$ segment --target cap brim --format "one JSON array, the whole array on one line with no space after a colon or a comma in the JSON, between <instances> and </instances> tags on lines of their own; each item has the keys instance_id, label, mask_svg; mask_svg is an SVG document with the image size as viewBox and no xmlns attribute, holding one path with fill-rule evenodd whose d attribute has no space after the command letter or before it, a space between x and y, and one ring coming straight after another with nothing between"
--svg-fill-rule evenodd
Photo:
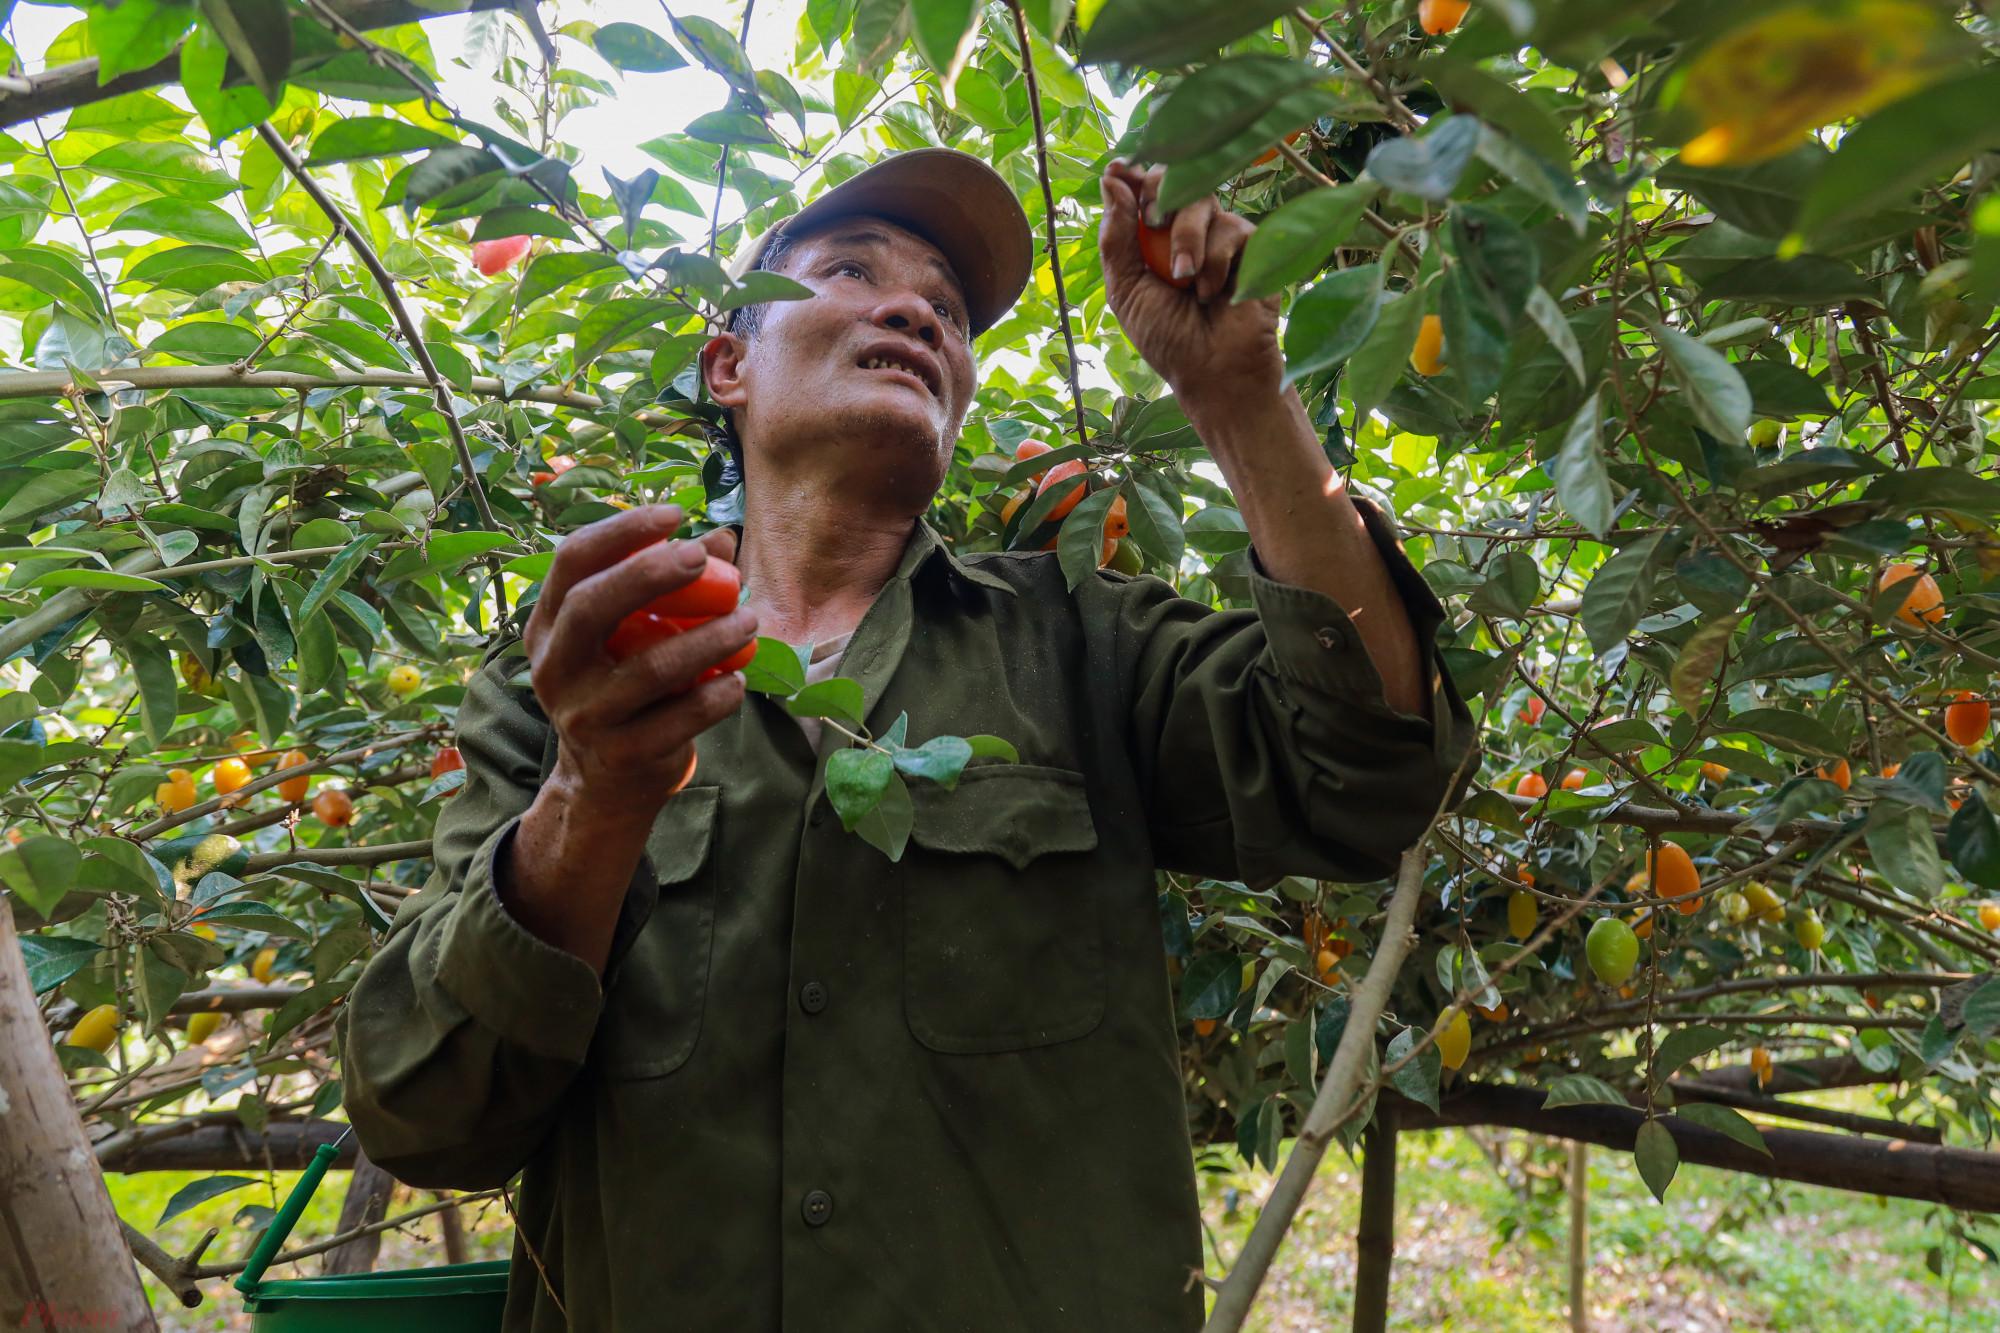
<instances>
[{"instance_id":1,"label":"cap brim","mask_svg":"<svg viewBox=\"0 0 2000 1333\"><path fill-rule=\"evenodd\" d=\"M886 158L830 190L756 240L737 257L737 276L755 266L756 259L777 235L820 226L850 216L875 216L899 225L937 247L963 285L971 331L977 336L996 324L1019 298L1033 269L1033 239L1026 215L1011 187L991 166L976 156L946 147L903 151Z\"/></svg>"}]
</instances>

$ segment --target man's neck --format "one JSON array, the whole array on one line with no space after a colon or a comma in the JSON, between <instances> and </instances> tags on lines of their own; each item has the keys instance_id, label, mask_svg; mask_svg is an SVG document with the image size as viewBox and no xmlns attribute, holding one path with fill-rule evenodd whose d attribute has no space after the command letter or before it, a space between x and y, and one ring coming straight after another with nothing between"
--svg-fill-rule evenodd
<instances>
[{"instance_id":1,"label":"man's neck","mask_svg":"<svg viewBox=\"0 0 2000 1333\"><path fill-rule=\"evenodd\" d=\"M759 616L759 634L797 644L824 642L854 630L897 569L917 521L907 514L838 507L818 486L763 476L755 487L746 487L745 518L737 562L743 569L749 605Z\"/></svg>"}]
</instances>

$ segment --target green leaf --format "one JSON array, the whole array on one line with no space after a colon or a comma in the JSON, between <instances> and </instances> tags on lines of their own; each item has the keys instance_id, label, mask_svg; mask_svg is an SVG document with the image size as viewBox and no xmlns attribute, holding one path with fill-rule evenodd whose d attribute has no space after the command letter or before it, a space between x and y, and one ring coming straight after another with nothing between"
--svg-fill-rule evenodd
<instances>
[{"instance_id":1,"label":"green leaf","mask_svg":"<svg viewBox=\"0 0 2000 1333\"><path fill-rule=\"evenodd\" d=\"M896 766L891 756L881 750L850 748L837 751L829 757L826 770L826 789L829 800L847 830L852 831L861 818L874 809L885 791Z\"/></svg>"},{"instance_id":2,"label":"green leaf","mask_svg":"<svg viewBox=\"0 0 2000 1333\"><path fill-rule=\"evenodd\" d=\"M1719 1132L1767 1156L1771 1155L1762 1135L1754 1123L1733 1109L1718 1105L1697 1102L1677 1104L1674 1112L1677 1117Z\"/></svg>"},{"instance_id":3,"label":"green leaf","mask_svg":"<svg viewBox=\"0 0 2000 1333\"><path fill-rule=\"evenodd\" d=\"M1359 423L1381 404L1401 376L1411 356L1424 313L1424 293L1413 290L1386 302L1381 308L1373 328L1351 355L1343 386L1354 405L1354 420Z\"/></svg>"},{"instance_id":4,"label":"green leaf","mask_svg":"<svg viewBox=\"0 0 2000 1333\"><path fill-rule=\"evenodd\" d=\"M54 571L36 577L32 586L45 589L78 588L94 591L119 592L168 592L167 586L153 580L138 576L97 569L71 569ZM0 516L0 522L7 521Z\"/></svg>"},{"instance_id":5,"label":"green leaf","mask_svg":"<svg viewBox=\"0 0 2000 1333\"><path fill-rule=\"evenodd\" d=\"M734 36L713 20L693 15L683 16L670 15L670 21L681 42L706 68L722 76L732 88L756 102L759 98L759 89L754 68L749 58Z\"/></svg>"},{"instance_id":6,"label":"green leaf","mask_svg":"<svg viewBox=\"0 0 2000 1333\"><path fill-rule=\"evenodd\" d=\"M913 804L901 777L892 772L880 800L856 825L854 831L867 842L884 852L891 862L899 862L913 828L914 816Z\"/></svg>"},{"instance_id":7,"label":"green leaf","mask_svg":"<svg viewBox=\"0 0 2000 1333\"><path fill-rule=\"evenodd\" d=\"M1185 542L1180 515L1166 497L1157 490L1137 479L1122 482L1118 492L1125 497L1131 539L1169 569L1178 569L1185 551Z\"/></svg>"},{"instance_id":8,"label":"green leaf","mask_svg":"<svg viewBox=\"0 0 2000 1333\"><path fill-rule=\"evenodd\" d=\"M1944 886L1943 865L1938 853L1929 815L1926 810L1879 803L1864 836L1876 870L1896 888L1926 898L1934 897Z\"/></svg>"},{"instance_id":9,"label":"green leaf","mask_svg":"<svg viewBox=\"0 0 2000 1333\"><path fill-rule=\"evenodd\" d=\"M239 281L260 283L269 277L243 254L223 247L207 245L185 245L147 254L128 267L120 278L120 285L137 282L195 294L203 293L228 282Z\"/></svg>"},{"instance_id":10,"label":"green leaf","mask_svg":"<svg viewBox=\"0 0 2000 1333\"><path fill-rule=\"evenodd\" d=\"M165 643L142 631L122 642L139 688L142 722L149 741L157 748L172 731L178 710L178 685L170 653Z\"/></svg>"},{"instance_id":11,"label":"green leaf","mask_svg":"<svg viewBox=\"0 0 2000 1333\"><path fill-rule=\"evenodd\" d=\"M349 543L329 561L317 578L300 608L297 620L310 620L336 593L383 540L380 534L369 534ZM433 542L433 552L439 543Z\"/></svg>"},{"instance_id":12,"label":"green leaf","mask_svg":"<svg viewBox=\"0 0 2000 1333\"><path fill-rule=\"evenodd\" d=\"M1595 653L1602 655L1623 642L1644 614L1651 600L1654 578L1653 555L1661 540L1658 535L1644 537L1610 557L1598 569L1582 594L1580 613L1587 636Z\"/></svg>"},{"instance_id":13,"label":"green leaf","mask_svg":"<svg viewBox=\"0 0 2000 1333\"><path fill-rule=\"evenodd\" d=\"M308 987L288 1000L265 1020L264 1028L266 1048L310 1017L347 993L351 986L350 982L323 982Z\"/></svg>"},{"instance_id":14,"label":"green leaf","mask_svg":"<svg viewBox=\"0 0 2000 1333\"><path fill-rule=\"evenodd\" d=\"M1728 1033L1721 1029L1705 1025L1697 1025L1674 1030L1659 1041L1654 1058L1654 1070L1656 1077L1662 1079L1674 1077L1682 1067L1726 1044L1730 1039Z\"/></svg>"},{"instance_id":15,"label":"green leaf","mask_svg":"<svg viewBox=\"0 0 2000 1333\"><path fill-rule=\"evenodd\" d=\"M973 757L994 758L1008 762L1019 763L1019 755L1015 746L1001 737L985 734L978 734L965 738L971 747Z\"/></svg>"},{"instance_id":16,"label":"green leaf","mask_svg":"<svg viewBox=\"0 0 2000 1333\"><path fill-rule=\"evenodd\" d=\"M1799 712L1771 707L1754 709L1713 722L1713 729L1720 734L1742 733L1754 736L1793 753L1828 759L1840 759L1845 752L1840 740L1823 724Z\"/></svg>"},{"instance_id":17,"label":"green leaf","mask_svg":"<svg viewBox=\"0 0 2000 1333\"><path fill-rule=\"evenodd\" d=\"M106 230L142 232L190 242L248 250L254 248L255 241L232 216L214 204L188 199L158 198L142 202L128 209L112 222ZM145 0L129 0L116 12L121 12Z\"/></svg>"},{"instance_id":18,"label":"green leaf","mask_svg":"<svg viewBox=\"0 0 2000 1333\"><path fill-rule=\"evenodd\" d=\"M1512 179L1527 192L1549 204L1568 221L1574 233L1581 238L1588 225L1588 195L1565 166L1560 166L1524 143L1482 126L1475 151L1480 158Z\"/></svg>"},{"instance_id":19,"label":"green leaf","mask_svg":"<svg viewBox=\"0 0 2000 1333\"><path fill-rule=\"evenodd\" d=\"M1562 505L1577 523L1601 540L1613 524L1614 499L1600 444L1600 395L1594 391L1578 410L1565 431L1563 440L1549 467ZM1545 296L1538 286L1534 292Z\"/></svg>"},{"instance_id":20,"label":"green leaf","mask_svg":"<svg viewBox=\"0 0 2000 1333\"><path fill-rule=\"evenodd\" d=\"M527 206L508 205L488 210L481 215L472 237L474 243L525 235L547 236L566 240L575 238L574 227L551 210Z\"/></svg>"},{"instance_id":21,"label":"green leaf","mask_svg":"<svg viewBox=\"0 0 2000 1333\"><path fill-rule=\"evenodd\" d=\"M200 9L249 79L274 107L282 98L284 82L292 64L293 38L290 15L283 0L197 0Z\"/></svg>"},{"instance_id":22,"label":"green leaf","mask_svg":"<svg viewBox=\"0 0 2000 1333\"><path fill-rule=\"evenodd\" d=\"M914 22L914 33L919 51L938 74L948 96L971 50L973 38L976 34L975 21L980 7L976 0L911 0L910 7Z\"/></svg>"},{"instance_id":23,"label":"green leaf","mask_svg":"<svg viewBox=\"0 0 2000 1333\"><path fill-rule=\"evenodd\" d=\"M1234 299L1238 301L1260 299L1313 276L1348 237L1363 212L1380 191L1364 182L1314 190L1289 202L1261 220L1242 253ZM1294 324L1300 315L1296 303L1290 317Z\"/></svg>"},{"instance_id":24,"label":"green leaf","mask_svg":"<svg viewBox=\"0 0 2000 1333\"><path fill-rule=\"evenodd\" d=\"M1117 493L1114 488L1103 488L1087 496L1073 508L1064 520L1058 536L1058 558L1069 588L1072 592L1097 571L1102 550L1104 524Z\"/></svg>"},{"instance_id":25,"label":"green leaf","mask_svg":"<svg viewBox=\"0 0 2000 1333\"><path fill-rule=\"evenodd\" d=\"M239 183L211 163L209 159L190 143L178 142L132 142L114 145L93 155L82 164L85 171L137 184L169 196L202 200L218 199L239 189Z\"/></svg>"},{"instance_id":26,"label":"green leaf","mask_svg":"<svg viewBox=\"0 0 2000 1333\"><path fill-rule=\"evenodd\" d=\"M194 320L171 327L154 339L151 350L197 364L220 365L235 362L247 357L258 348L262 341L255 331L240 324L214 320ZM156 203L192 207L213 208L211 204L192 205L184 201L163 201Z\"/></svg>"},{"instance_id":27,"label":"green leaf","mask_svg":"<svg viewBox=\"0 0 2000 1333\"><path fill-rule=\"evenodd\" d=\"M1403 1095L1435 1111L1440 1108L1438 1087L1442 1069L1442 1061L1436 1043L1432 1042L1418 1055L1393 1074L1393 1086ZM1426 1034L1415 1027L1405 1027L1389 1044L1383 1057L1385 1065L1392 1065L1403 1059Z\"/></svg>"},{"instance_id":28,"label":"green leaf","mask_svg":"<svg viewBox=\"0 0 2000 1333\"><path fill-rule=\"evenodd\" d=\"M1692 715L1698 715L1708 686L1714 681L1737 628L1747 613L1734 613L1703 624L1684 644L1675 660L1669 683L1677 702Z\"/></svg>"},{"instance_id":29,"label":"green leaf","mask_svg":"<svg viewBox=\"0 0 2000 1333\"><path fill-rule=\"evenodd\" d=\"M668 41L651 30L631 22L613 22L600 27L592 34L591 41L598 53L615 68L627 72L661 72L685 67L688 62Z\"/></svg>"},{"instance_id":30,"label":"green leaf","mask_svg":"<svg viewBox=\"0 0 2000 1333\"><path fill-rule=\"evenodd\" d=\"M1273 105L1296 88L1328 82L1328 72L1322 67L1274 55L1254 54L1228 58L1199 68L1154 105L1134 153L1141 162L1173 163L1213 152L1256 124Z\"/></svg>"},{"instance_id":31,"label":"green leaf","mask_svg":"<svg viewBox=\"0 0 2000 1333\"><path fill-rule=\"evenodd\" d=\"M1780 238L1790 231L1804 198L1831 155L1815 141L1775 159L1748 167L1692 168L1675 159L1660 171L1657 180L1670 189L1686 190L1727 223L1758 236Z\"/></svg>"},{"instance_id":32,"label":"green leaf","mask_svg":"<svg viewBox=\"0 0 2000 1333\"><path fill-rule=\"evenodd\" d=\"M1967 996L1961 1008L1961 1021L1981 1041L1990 1039L2000 1027L2000 979L1989 979Z\"/></svg>"},{"instance_id":33,"label":"green leaf","mask_svg":"<svg viewBox=\"0 0 2000 1333\"><path fill-rule=\"evenodd\" d=\"M1623 1107L1629 1105L1627 1099L1608 1083L1589 1075L1571 1074L1560 1077L1551 1082L1542 1110L1551 1110L1574 1105L1605 1104Z\"/></svg>"},{"instance_id":34,"label":"green leaf","mask_svg":"<svg viewBox=\"0 0 2000 1333\"><path fill-rule=\"evenodd\" d=\"M1685 391L1697 422L1724 443L1741 443L1751 421L1752 397L1736 367L1721 353L1675 329L1656 324L1653 330L1676 380Z\"/></svg>"},{"instance_id":35,"label":"green leaf","mask_svg":"<svg viewBox=\"0 0 2000 1333\"><path fill-rule=\"evenodd\" d=\"M1285 374L1288 383L1344 362L1363 347L1376 327L1383 305L1381 268L1373 263L1333 273L1299 295L1291 309L1284 334Z\"/></svg>"},{"instance_id":36,"label":"green leaf","mask_svg":"<svg viewBox=\"0 0 2000 1333\"><path fill-rule=\"evenodd\" d=\"M1181 980L1179 1012L1183 1018L1198 1021L1224 1018L1235 1005L1243 986L1243 959L1233 951L1202 953L1189 963Z\"/></svg>"},{"instance_id":37,"label":"green leaf","mask_svg":"<svg viewBox=\"0 0 2000 1333\"><path fill-rule=\"evenodd\" d=\"M169 1199L155 1225L156 1229L174 1218L210 1200L243 1187L262 1184L261 1179L245 1176L217 1175L191 1182L177 1190ZM135 0L125 0L129 4Z\"/></svg>"},{"instance_id":38,"label":"green leaf","mask_svg":"<svg viewBox=\"0 0 2000 1333\"><path fill-rule=\"evenodd\" d=\"M741 281L724 293L716 303L718 310L728 310L747 305L760 304L773 301L788 301L808 299L814 295L812 289L786 275L765 271L754 271L745 275Z\"/></svg>"},{"instance_id":39,"label":"green leaf","mask_svg":"<svg viewBox=\"0 0 2000 1333\"><path fill-rule=\"evenodd\" d=\"M1637 1132L1633 1160L1642 1179L1657 1200L1662 1201L1676 1173L1679 1162L1678 1149L1671 1133L1659 1118L1645 1120Z\"/></svg>"},{"instance_id":40,"label":"green leaf","mask_svg":"<svg viewBox=\"0 0 2000 1333\"><path fill-rule=\"evenodd\" d=\"M807 653L777 638L758 637L754 658L744 669L747 689L763 693L789 696L804 688L806 683Z\"/></svg>"},{"instance_id":41,"label":"green leaf","mask_svg":"<svg viewBox=\"0 0 2000 1333\"><path fill-rule=\"evenodd\" d=\"M2000 890L2000 823L1987 805L1982 791L1976 788L1950 819L1946 833L1946 849L1952 865L1968 882L1989 890Z\"/></svg>"},{"instance_id":42,"label":"green leaf","mask_svg":"<svg viewBox=\"0 0 2000 1333\"><path fill-rule=\"evenodd\" d=\"M616 344L646 328L679 323L686 314L685 307L674 301L649 297L621 297L604 302L590 309L576 330L574 362L578 372Z\"/></svg>"},{"instance_id":43,"label":"green leaf","mask_svg":"<svg viewBox=\"0 0 2000 1333\"><path fill-rule=\"evenodd\" d=\"M1382 140L1370 151L1366 166L1367 174L1390 189L1414 195L1431 203L1442 203L1449 199L1473 154L1480 136L1480 123L1473 116L1449 116L1429 121L1420 137L1393 137Z\"/></svg>"},{"instance_id":44,"label":"green leaf","mask_svg":"<svg viewBox=\"0 0 2000 1333\"><path fill-rule=\"evenodd\" d=\"M1871 115L1841 137L1839 147L1814 180L1796 217L1791 245L1822 236L1835 224L1900 202L1913 191L1986 150L2000 147L2000 68L1988 67L1957 79L1927 87Z\"/></svg>"},{"instance_id":45,"label":"green leaf","mask_svg":"<svg viewBox=\"0 0 2000 1333\"><path fill-rule=\"evenodd\" d=\"M455 141L441 134L403 120L374 116L357 116L334 121L315 138L306 166L313 167L409 153L435 148L454 146Z\"/></svg>"},{"instance_id":46,"label":"green leaf","mask_svg":"<svg viewBox=\"0 0 2000 1333\"><path fill-rule=\"evenodd\" d=\"M893 752L894 764L897 770L910 776L929 779L949 790L955 789L961 773L974 754L972 745L964 738L953 736L939 736L914 749L897 747Z\"/></svg>"},{"instance_id":47,"label":"green leaf","mask_svg":"<svg viewBox=\"0 0 2000 1333\"><path fill-rule=\"evenodd\" d=\"M1703 300L1727 300L1789 306L1824 306L1850 300L1880 300L1879 286L1861 275L1851 264L1825 257L1808 255L1790 259L1757 258L1699 280Z\"/></svg>"},{"instance_id":48,"label":"green leaf","mask_svg":"<svg viewBox=\"0 0 2000 1333\"><path fill-rule=\"evenodd\" d=\"M0 880L40 915L46 918L74 881L82 858L77 848L66 839L39 833L0 853Z\"/></svg>"},{"instance_id":49,"label":"green leaf","mask_svg":"<svg viewBox=\"0 0 2000 1333\"><path fill-rule=\"evenodd\" d=\"M1589 383L1582 352L1573 331L1554 300L1543 287L1538 286L1529 294L1525 310L1560 356L1581 385Z\"/></svg>"},{"instance_id":50,"label":"green leaf","mask_svg":"<svg viewBox=\"0 0 2000 1333\"><path fill-rule=\"evenodd\" d=\"M1266 26L1293 7L1282 0L1106 0L1091 21L1080 50L1083 63L1109 63L1165 69L1199 60L1238 37Z\"/></svg>"},{"instance_id":51,"label":"green leaf","mask_svg":"<svg viewBox=\"0 0 2000 1333\"><path fill-rule=\"evenodd\" d=\"M596 252L582 253L550 253L536 258L521 277L516 295L516 308L524 309L538 299L558 291L580 280L595 276L609 277L614 272L622 275L623 269L612 256Z\"/></svg>"},{"instance_id":52,"label":"green leaf","mask_svg":"<svg viewBox=\"0 0 2000 1333\"><path fill-rule=\"evenodd\" d=\"M157 0L126 0L115 7L93 8L87 11L88 31L99 62L97 75L100 88L123 74L146 69L171 55L195 19L193 7L178 3L161 3ZM75 112L71 113L70 128L77 128Z\"/></svg>"},{"instance_id":53,"label":"green leaf","mask_svg":"<svg viewBox=\"0 0 2000 1333\"><path fill-rule=\"evenodd\" d=\"M1467 603L1469 608L1480 613L1504 618L1517 619L1525 617L1541 593L1539 571L1533 558L1527 552L1517 549L1507 551L1490 562L1488 577L1474 590Z\"/></svg>"},{"instance_id":54,"label":"green leaf","mask_svg":"<svg viewBox=\"0 0 2000 1333\"><path fill-rule=\"evenodd\" d=\"M104 950L96 941L55 936L29 934L18 936L31 989L35 994L42 994L56 987L89 965Z\"/></svg>"},{"instance_id":55,"label":"green leaf","mask_svg":"<svg viewBox=\"0 0 2000 1333\"><path fill-rule=\"evenodd\" d=\"M865 726L863 715L865 698L861 685L851 678L836 676L805 687L785 703L786 711L795 716L831 718L852 728Z\"/></svg>"}]
</instances>

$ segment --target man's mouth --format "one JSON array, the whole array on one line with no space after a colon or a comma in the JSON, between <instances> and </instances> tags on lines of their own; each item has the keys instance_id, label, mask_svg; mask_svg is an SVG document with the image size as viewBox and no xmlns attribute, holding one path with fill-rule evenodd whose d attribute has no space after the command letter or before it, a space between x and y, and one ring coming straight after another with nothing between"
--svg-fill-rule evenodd
<instances>
[{"instance_id":1,"label":"man's mouth","mask_svg":"<svg viewBox=\"0 0 2000 1333\"><path fill-rule=\"evenodd\" d=\"M938 392L935 369L916 359L900 357L893 354L872 352L858 361L861 369L898 371L914 378L934 397Z\"/></svg>"}]
</instances>

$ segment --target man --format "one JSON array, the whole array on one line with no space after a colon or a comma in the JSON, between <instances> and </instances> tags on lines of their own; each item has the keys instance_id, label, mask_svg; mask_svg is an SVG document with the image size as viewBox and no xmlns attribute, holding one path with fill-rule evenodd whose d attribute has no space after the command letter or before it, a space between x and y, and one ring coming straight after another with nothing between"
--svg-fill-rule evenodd
<instances>
[{"instance_id":1,"label":"man","mask_svg":"<svg viewBox=\"0 0 2000 1333\"><path fill-rule=\"evenodd\" d=\"M369 1156L412 1185L492 1187L523 1171L508 1329L1084 1331L1194 1328L1202 1317L1202 1250L1157 901L1156 866L1245 881L1287 873L1354 881L1384 876L1442 798L1470 728L1428 645L1442 614L1378 518L1351 503L1281 375L1274 301L1231 304L1230 277L1251 225L1205 201L1174 216L1171 254L1185 291L1146 272L1134 230L1158 180L1119 163L1103 178L1108 299L1136 346L1165 377L1231 483L1257 550L1256 611L1213 613L1156 580L1101 573L1070 593L1053 554L953 555L924 523L975 387L971 339L998 320L1024 287L1033 255L1024 214L1002 180L974 157L926 149L891 158L814 201L761 254L814 295L765 308L705 349L707 385L732 418L746 476L743 530L630 550L676 531L674 508L634 509L564 542L523 636L533 689L513 684L520 662L499 657L476 675L459 720L468 781L437 821L437 868L353 993L346 1042L350 1111ZM997 733L1019 748L1019 764L975 761L953 793L914 781L915 834L898 864L841 827L824 796L824 759L835 747L732 676L692 685L699 671L759 633L838 649L838 672L862 683L877 733L907 711L910 735ZM745 607L619 663L602 646L620 617L691 578L709 553L739 560Z\"/></svg>"}]
</instances>

